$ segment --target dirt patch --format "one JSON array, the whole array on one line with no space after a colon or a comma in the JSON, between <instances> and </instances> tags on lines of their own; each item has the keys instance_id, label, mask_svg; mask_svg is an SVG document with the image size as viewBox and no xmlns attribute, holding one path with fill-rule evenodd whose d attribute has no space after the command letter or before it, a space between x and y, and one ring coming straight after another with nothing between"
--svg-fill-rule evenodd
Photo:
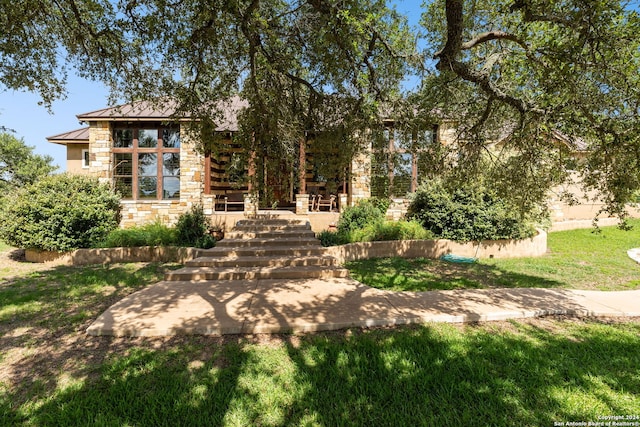
<instances>
[{"instance_id":1,"label":"dirt patch","mask_svg":"<svg viewBox=\"0 0 640 427\"><path fill-rule=\"evenodd\" d=\"M62 263L54 261L46 263L35 263L27 262L25 258L25 251L21 249L12 249L0 252L0 280L10 280L20 276L33 272L47 270L60 265Z\"/></svg>"}]
</instances>

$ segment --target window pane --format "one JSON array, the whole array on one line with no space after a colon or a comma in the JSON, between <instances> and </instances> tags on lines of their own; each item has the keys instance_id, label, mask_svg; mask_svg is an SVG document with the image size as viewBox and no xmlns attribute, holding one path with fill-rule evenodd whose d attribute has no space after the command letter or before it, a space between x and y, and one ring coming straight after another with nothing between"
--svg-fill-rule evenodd
<instances>
[{"instance_id":1,"label":"window pane","mask_svg":"<svg viewBox=\"0 0 640 427\"><path fill-rule=\"evenodd\" d=\"M175 177L163 177L163 199L174 199L179 198L180 194L180 182L179 178Z\"/></svg>"},{"instance_id":2,"label":"window pane","mask_svg":"<svg viewBox=\"0 0 640 427\"><path fill-rule=\"evenodd\" d=\"M157 176L158 165L157 164L157 153L139 153L138 158L138 176Z\"/></svg>"},{"instance_id":3,"label":"window pane","mask_svg":"<svg viewBox=\"0 0 640 427\"><path fill-rule=\"evenodd\" d=\"M410 191L411 179L412 155L408 153L401 154L396 154L394 165L393 187L391 190L391 195L398 197L403 197Z\"/></svg>"},{"instance_id":4,"label":"window pane","mask_svg":"<svg viewBox=\"0 0 640 427\"><path fill-rule=\"evenodd\" d=\"M138 178L138 198L142 199L157 198L157 177L148 177L142 176Z\"/></svg>"},{"instance_id":5,"label":"window pane","mask_svg":"<svg viewBox=\"0 0 640 427\"><path fill-rule=\"evenodd\" d=\"M89 150L82 150L82 167L84 168L88 168L90 165L90 161Z\"/></svg>"},{"instance_id":6,"label":"window pane","mask_svg":"<svg viewBox=\"0 0 640 427\"><path fill-rule=\"evenodd\" d=\"M163 153L163 176L180 176L180 157L178 153Z\"/></svg>"},{"instance_id":7,"label":"window pane","mask_svg":"<svg viewBox=\"0 0 640 427\"><path fill-rule=\"evenodd\" d=\"M129 148L133 147L133 129L115 129L114 132L114 147L119 148Z\"/></svg>"},{"instance_id":8,"label":"window pane","mask_svg":"<svg viewBox=\"0 0 640 427\"><path fill-rule=\"evenodd\" d=\"M153 148L157 147L158 139L158 129L138 129L138 147L143 148Z\"/></svg>"},{"instance_id":9,"label":"window pane","mask_svg":"<svg viewBox=\"0 0 640 427\"><path fill-rule=\"evenodd\" d=\"M131 177L117 177L114 179L115 185L115 189L117 193L119 193L121 198L126 199L130 199L133 197L132 186L133 181Z\"/></svg>"},{"instance_id":10,"label":"window pane","mask_svg":"<svg viewBox=\"0 0 640 427\"><path fill-rule=\"evenodd\" d=\"M162 138L163 140L163 147L170 148L180 148L180 139L179 130L175 129L164 129Z\"/></svg>"},{"instance_id":11,"label":"window pane","mask_svg":"<svg viewBox=\"0 0 640 427\"><path fill-rule=\"evenodd\" d=\"M133 168L132 157L132 153L114 153L114 176L131 176Z\"/></svg>"}]
</instances>

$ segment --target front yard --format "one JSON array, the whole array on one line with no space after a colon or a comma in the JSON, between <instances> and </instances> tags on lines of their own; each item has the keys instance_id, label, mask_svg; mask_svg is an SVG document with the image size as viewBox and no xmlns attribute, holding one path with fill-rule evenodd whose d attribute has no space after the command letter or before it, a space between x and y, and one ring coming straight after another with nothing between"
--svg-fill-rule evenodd
<instances>
[{"instance_id":1,"label":"front yard","mask_svg":"<svg viewBox=\"0 0 640 427\"><path fill-rule=\"evenodd\" d=\"M640 319L584 319L553 317L533 320L461 325L434 324L393 328L357 329L305 335L264 335L211 337L123 338L86 336L83 331L103 310L120 298L160 279L163 270L176 265L150 264L119 264L107 266L69 267L34 265L20 262L13 251L4 248L0 258L0 425L81 425L116 426L233 425L388 425L551 426L558 422L596 422L607 416L639 417L640 399ZM604 237L592 237L588 231L550 234L551 254L538 260L490 261L473 267L466 280L488 287L481 275L492 273L491 286L503 286L522 276L521 286L601 287L599 277L612 277L613 288L637 287L639 267L616 253L611 245L640 245L637 232L627 235L605 230ZM438 271L438 263L418 262L443 277L451 273ZM582 250L574 249L593 239L593 244Z\"/></svg>"},{"instance_id":2,"label":"front yard","mask_svg":"<svg viewBox=\"0 0 640 427\"><path fill-rule=\"evenodd\" d=\"M348 264L352 277L368 285L379 289L417 291L469 288L496 288L531 287L611 290L640 289L640 266L628 257L626 250L640 246L640 220L632 220L633 231L623 231L613 227L603 227L600 233L594 233L592 229L548 233L548 254L540 258L484 259L474 264L453 264L442 261L425 259L406 260L398 258L387 258L357 261Z\"/></svg>"}]
</instances>

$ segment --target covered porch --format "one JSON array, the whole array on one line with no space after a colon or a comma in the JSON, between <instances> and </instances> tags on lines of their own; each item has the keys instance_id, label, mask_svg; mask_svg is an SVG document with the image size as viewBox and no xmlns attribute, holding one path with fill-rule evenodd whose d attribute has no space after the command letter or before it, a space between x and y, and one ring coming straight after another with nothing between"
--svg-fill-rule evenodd
<instances>
[{"instance_id":1,"label":"covered porch","mask_svg":"<svg viewBox=\"0 0 640 427\"><path fill-rule=\"evenodd\" d=\"M227 133L205 149L203 167L203 193L202 200L206 210L212 214L225 216L232 219L237 215L275 214L308 215L312 218L331 218L337 215L320 215L322 214L337 214L345 207L371 195L368 179L370 175L370 160L363 156L347 161L340 161L337 154L322 152L307 137L301 140L293 156L269 151L263 147L247 149L234 142L232 133ZM332 221L317 220L318 224Z\"/></svg>"}]
</instances>

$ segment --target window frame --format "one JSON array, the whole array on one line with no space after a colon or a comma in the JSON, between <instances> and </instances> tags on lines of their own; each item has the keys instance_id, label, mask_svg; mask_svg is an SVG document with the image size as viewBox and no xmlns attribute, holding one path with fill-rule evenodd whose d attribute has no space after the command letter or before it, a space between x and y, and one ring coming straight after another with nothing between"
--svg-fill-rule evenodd
<instances>
[{"instance_id":1,"label":"window frame","mask_svg":"<svg viewBox=\"0 0 640 427\"><path fill-rule=\"evenodd\" d=\"M401 168L406 168L405 173L408 173L409 183L408 193L414 193L418 185L420 169L418 159L421 154L427 151L427 145L438 144L438 126L434 125L402 134L394 125L389 123L384 125L381 130L381 140L377 143L378 147L372 147L372 156L379 156L378 162L386 174L386 177L378 176L378 179L386 179L386 193L388 197L401 197L401 195L395 193L397 182L394 182L396 177L400 176L397 172ZM404 138L409 138L403 145L399 142ZM423 139L428 132L430 135L430 140ZM403 162L398 161L403 158ZM421 144L427 144L422 147ZM423 141L418 142L421 138ZM418 135L422 134L422 138Z\"/></svg>"},{"instance_id":2,"label":"window frame","mask_svg":"<svg viewBox=\"0 0 640 427\"><path fill-rule=\"evenodd\" d=\"M90 153L88 148L86 149L82 149L81 152L81 165L82 169L89 169L90 167Z\"/></svg>"},{"instance_id":3,"label":"window frame","mask_svg":"<svg viewBox=\"0 0 640 427\"><path fill-rule=\"evenodd\" d=\"M113 163L112 170L112 179L115 185L118 178L122 178L131 177L131 197L123 197L123 200L131 200L139 202L153 202L163 200L171 201L180 199L180 192L178 191L178 197L164 198L164 178L169 176L164 174L164 169L163 164L164 158L164 154L178 154L178 164L180 164L180 149L181 143L176 147L164 147L163 143L164 131L177 131L179 139L180 131L180 125L165 125L155 122L138 122L132 123L128 122L113 126L111 134L112 138L112 149L111 158ZM139 181L141 176L146 177L148 175L140 175L139 160L141 154L156 154L156 196L147 198L139 196ZM131 154L131 175L117 175L117 165L115 161L117 154ZM157 142L155 147L140 147L138 138L141 130L146 131L153 129L157 131ZM131 147L116 147L116 133L123 130L132 130L132 142ZM180 167L178 167L178 174L174 176L179 179L180 175Z\"/></svg>"}]
</instances>

